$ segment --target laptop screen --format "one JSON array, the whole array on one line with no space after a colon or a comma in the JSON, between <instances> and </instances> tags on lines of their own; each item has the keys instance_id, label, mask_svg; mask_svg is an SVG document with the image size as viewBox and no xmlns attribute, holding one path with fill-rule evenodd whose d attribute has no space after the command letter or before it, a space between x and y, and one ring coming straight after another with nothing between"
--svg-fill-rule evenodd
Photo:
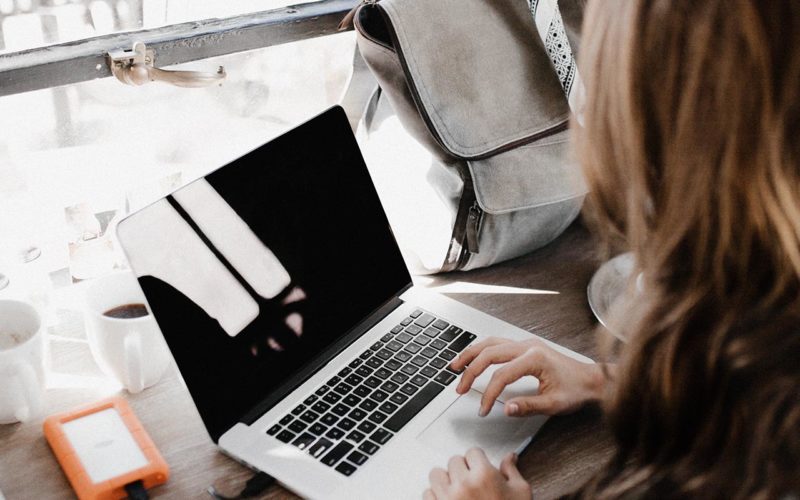
<instances>
[{"instance_id":1,"label":"laptop screen","mask_svg":"<svg viewBox=\"0 0 800 500\"><path fill-rule=\"evenodd\" d=\"M117 233L163 334L211 436L215 441L247 412L299 372L301 368L392 297L411 281L364 163L343 111L336 107L124 220Z\"/></svg>"}]
</instances>

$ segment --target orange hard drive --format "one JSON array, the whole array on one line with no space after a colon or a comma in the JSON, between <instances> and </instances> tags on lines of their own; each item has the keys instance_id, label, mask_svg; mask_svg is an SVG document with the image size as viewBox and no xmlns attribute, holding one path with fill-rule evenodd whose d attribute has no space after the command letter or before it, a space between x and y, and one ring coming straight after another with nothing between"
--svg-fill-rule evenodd
<instances>
[{"instance_id":1,"label":"orange hard drive","mask_svg":"<svg viewBox=\"0 0 800 500\"><path fill-rule=\"evenodd\" d=\"M128 496L125 486L141 479L146 490L165 483L169 476L169 469L166 463L128 404L123 398L115 397L80 409L48 417L44 423L44 434L59 463L80 500L117 500ZM74 442L88 436L88 440L101 439L96 442ZM126 453L119 453L120 450L130 450Z\"/></svg>"}]
</instances>

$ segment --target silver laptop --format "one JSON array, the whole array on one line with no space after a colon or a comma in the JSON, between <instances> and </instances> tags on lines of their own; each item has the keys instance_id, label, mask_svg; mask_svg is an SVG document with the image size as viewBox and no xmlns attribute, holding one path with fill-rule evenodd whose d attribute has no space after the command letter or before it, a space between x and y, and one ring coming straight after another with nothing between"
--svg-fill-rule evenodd
<instances>
[{"instance_id":1,"label":"silver laptop","mask_svg":"<svg viewBox=\"0 0 800 500\"><path fill-rule=\"evenodd\" d=\"M480 377L470 392L460 396L455 392L457 375L447 367L465 347L489 335L528 340L531 334L460 303L413 286L342 108L335 107L125 219L117 226L119 238L211 438L221 450L242 463L269 474L298 495L315 498L419 498L426 487L429 470L474 446L483 447L496 465L504 454L524 448L544 422L544 417L510 418L503 415L504 400L515 395L537 391L537 380L531 377L508 387L487 417L478 417L479 398L493 370ZM592 361L551 343L558 350L586 362Z\"/></svg>"}]
</instances>

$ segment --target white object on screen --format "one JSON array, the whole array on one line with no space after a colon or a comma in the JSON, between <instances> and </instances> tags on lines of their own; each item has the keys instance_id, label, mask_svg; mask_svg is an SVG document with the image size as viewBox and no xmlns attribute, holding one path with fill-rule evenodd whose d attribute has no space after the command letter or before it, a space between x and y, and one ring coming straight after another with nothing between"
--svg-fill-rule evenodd
<instances>
[{"instance_id":1,"label":"white object on screen","mask_svg":"<svg viewBox=\"0 0 800 500\"><path fill-rule=\"evenodd\" d=\"M67 438L74 449L82 465L92 482L96 484L119 476L148 465L147 459L118 413L113 407L65 423L62 427Z\"/></svg>"}]
</instances>

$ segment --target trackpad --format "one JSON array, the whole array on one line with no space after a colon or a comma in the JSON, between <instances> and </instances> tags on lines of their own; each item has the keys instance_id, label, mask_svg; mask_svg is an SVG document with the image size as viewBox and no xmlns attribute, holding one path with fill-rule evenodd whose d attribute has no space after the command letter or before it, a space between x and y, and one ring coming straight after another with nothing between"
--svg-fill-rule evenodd
<instances>
[{"instance_id":1,"label":"trackpad","mask_svg":"<svg viewBox=\"0 0 800 500\"><path fill-rule=\"evenodd\" d=\"M450 455L463 455L470 447L481 447L496 466L506 454L517 450L525 443L527 439L537 432L547 418L543 416L523 418L514 418L506 416L503 412L503 403L496 402L487 417L478 417L478 411L480 406L481 394L471 389L467 394L460 397L440 415L416 438L427 446Z\"/></svg>"}]
</instances>

